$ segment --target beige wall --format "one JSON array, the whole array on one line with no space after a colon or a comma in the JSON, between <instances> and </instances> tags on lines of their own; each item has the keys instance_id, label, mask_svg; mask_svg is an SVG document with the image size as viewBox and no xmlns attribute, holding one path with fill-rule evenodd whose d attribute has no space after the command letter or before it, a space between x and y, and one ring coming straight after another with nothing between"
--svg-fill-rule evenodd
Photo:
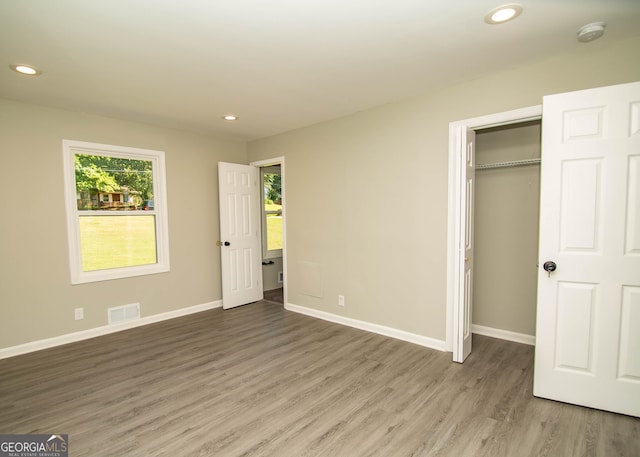
<instances>
[{"instance_id":1,"label":"beige wall","mask_svg":"<svg viewBox=\"0 0 640 457\"><path fill-rule=\"evenodd\" d=\"M589 44L577 44L573 54L485 76L405 101L364 111L350 116L249 143L249 161L284 155L286 159L288 299L290 303L390 327L441 340L445 339L446 303L448 122L540 104L542 95L640 80L639 39L610 43L606 38ZM346 295L346 307L337 307L337 294Z\"/></svg>"},{"instance_id":2,"label":"beige wall","mask_svg":"<svg viewBox=\"0 0 640 457\"><path fill-rule=\"evenodd\" d=\"M0 203L0 349L106 325L106 308L139 301L143 317L221 299L218 248L217 161L244 163L285 155L287 170L288 302L438 339L445 339L448 123L454 121L539 104L545 94L640 80L639 39L610 44L606 38L587 45L578 45L572 55L478 78L399 103L371 109L354 115L250 143L248 156L243 142L218 139L148 125L0 100L0 181L4 191ZM74 286L70 286L64 209L61 142L62 138L162 150L166 152L171 263L171 273ZM73 308L85 308L85 320L73 321ZM337 294L346 296L346 307L337 307Z\"/></svg>"},{"instance_id":3,"label":"beige wall","mask_svg":"<svg viewBox=\"0 0 640 457\"><path fill-rule=\"evenodd\" d=\"M476 170L474 242L473 324L529 335L535 335L537 284L537 270L539 213L540 165ZM518 160L540 158L540 122L522 124L479 131L476 136L476 161L477 165Z\"/></svg>"},{"instance_id":4,"label":"beige wall","mask_svg":"<svg viewBox=\"0 0 640 457\"><path fill-rule=\"evenodd\" d=\"M0 349L105 325L108 307L140 302L142 317L221 299L220 257L215 243L219 233L217 183L217 161L246 163L246 147L243 142L222 140L148 125L0 100L0 182L3 190L0 204ZM69 139L160 150L166 153L171 270L169 273L72 286L70 282L63 194L62 139ZM85 320L74 321L75 307L84 307Z\"/></svg>"}]
</instances>

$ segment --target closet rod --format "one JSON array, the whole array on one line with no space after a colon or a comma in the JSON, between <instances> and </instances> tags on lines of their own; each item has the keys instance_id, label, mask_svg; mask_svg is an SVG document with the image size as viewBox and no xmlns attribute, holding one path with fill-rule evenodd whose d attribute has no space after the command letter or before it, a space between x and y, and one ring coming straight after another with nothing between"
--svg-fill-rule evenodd
<instances>
[{"instance_id":1,"label":"closet rod","mask_svg":"<svg viewBox=\"0 0 640 457\"><path fill-rule=\"evenodd\" d=\"M488 169L497 168L511 167L529 165L534 164L538 164L542 161L539 157L534 159L527 159L514 161L510 161L497 163L485 164L477 165L476 170Z\"/></svg>"}]
</instances>

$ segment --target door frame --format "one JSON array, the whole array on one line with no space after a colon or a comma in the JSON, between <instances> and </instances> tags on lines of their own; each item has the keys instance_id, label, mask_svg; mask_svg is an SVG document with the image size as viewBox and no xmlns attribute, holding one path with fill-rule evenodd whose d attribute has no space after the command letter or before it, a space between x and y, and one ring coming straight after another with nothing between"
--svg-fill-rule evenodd
<instances>
[{"instance_id":1,"label":"door frame","mask_svg":"<svg viewBox=\"0 0 640 457\"><path fill-rule=\"evenodd\" d=\"M460 136L460 131L468 129L477 130L494 127L521 123L542 119L542 104L453 122L449 123L449 140L448 201L447 277L446 320L446 350L453 352L453 360L458 363L463 361L457 359L458 348L463 329L459 327L459 320L454 317L464 312L464 298L459 294L461 284L464 279L460 274L459 261L460 257L459 250L463 248L461 243L464 238L464 228L461 223L460 212L465 203L465 193L461 191L463 182L461 182L463 161L466 145L460 145L457 140Z\"/></svg>"},{"instance_id":2,"label":"door frame","mask_svg":"<svg viewBox=\"0 0 640 457\"><path fill-rule=\"evenodd\" d=\"M282 219L283 225L282 229L283 243L282 251L283 273L283 305L287 306L287 277L288 279L287 270L286 241L286 223L287 219L286 214L286 189L285 166L285 157L283 156L251 162L250 165L260 168L275 165L280 165L281 169L281 184L282 206ZM261 212L260 217L262 221L262 212L261 208L256 209Z\"/></svg>"}]
</instances>

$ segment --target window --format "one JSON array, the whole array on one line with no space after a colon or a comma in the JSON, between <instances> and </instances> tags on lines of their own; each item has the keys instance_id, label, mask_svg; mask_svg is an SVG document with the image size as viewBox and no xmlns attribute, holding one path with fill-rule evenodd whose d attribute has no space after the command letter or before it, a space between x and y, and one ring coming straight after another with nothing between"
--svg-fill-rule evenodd
<instances>
[{"instance_id":1,"label":"window","mask_svg":"<svg viewBox=\"0 0 640 457\"><path fill-rule=\"evenodd\" d=\"M168 229L167 222L164 152L67 140L63 140L63 150L65 181L65 190L71 277L72 284L76 284L157 273L169 271Z\"/></svg>"},{"instance_id":2,"label":"window","mask_svg":"<svg viewBox=\"0 0 640 457\"><path fill-rule=\"evenodd\" d=\"M279 164L261 168L261 175L263 186L263 257L266 259L271 258L282 257L283 232L282 213L281 169Z\"/></svg>"}]
</instances>

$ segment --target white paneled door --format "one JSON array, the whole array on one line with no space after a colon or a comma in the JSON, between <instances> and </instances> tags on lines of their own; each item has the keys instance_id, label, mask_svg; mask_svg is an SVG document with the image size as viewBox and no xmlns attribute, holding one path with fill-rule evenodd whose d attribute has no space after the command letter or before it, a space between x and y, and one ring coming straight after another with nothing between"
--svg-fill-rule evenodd
<instances>
[{"instance_id":1,"label":"white paneled door","mask_svg":"<svg viewBox=\"0 0 640 457\"><path fill-rule=\"evenodd\" d=\"M462 363L472 351L472 331L473 272L474 220L475 181L475 131L468 128L461 128L458 133L458 137L461 165L460 170L462 174L460 181L462 186L460 190L462 198L459 213L461 224L458 244L459 248L457 263L461 280L457 294L462 303L462 307L457 307L454 318L457 323L458 332L454 352L454 361Z\"/></svg>"},{"instance_id":2,"label":"white paneled door","mask_svg":"<svg viewBox=\"0 0 640 457\"><path fill-rule=\"evenodd\" d=\"M222 281L223 308L227 309L257 301L263 298L261 261L260 188L259 169L251 166L218 162L219 182L220 228L220 238Z\"/></svg>"},{"instance_id":3,"label":"white paneled door","mask_svg":"<svg viewBox=\"0 0 640 457\"><path fill-rule=\"evenodd\" d=\"M539 272L534 383L534 395L561 401L640 417L640 82L562 94L545 97L543 103Z\"/></svg>"}]
</instances>

